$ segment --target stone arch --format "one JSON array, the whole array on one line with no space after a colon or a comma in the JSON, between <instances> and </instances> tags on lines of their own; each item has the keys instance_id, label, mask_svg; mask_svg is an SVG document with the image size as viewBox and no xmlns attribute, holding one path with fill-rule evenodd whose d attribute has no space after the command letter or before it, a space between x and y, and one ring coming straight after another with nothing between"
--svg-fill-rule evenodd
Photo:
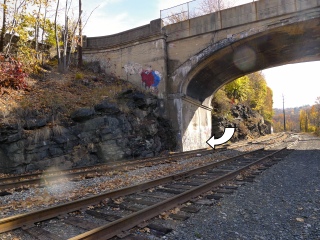
<instances>
[{"instance_id":1,"label":"stone arch","mask_svg":"<svg viewBox=\"0 0 320 240\"><path fill-rule=\"evenodd\" d=\"M314 18L277 27L261 32L249 34L244 38L238 39L231 37L211 45L194 56L189 59L178 68L174 72L171 76L173 82L178 82L178 92L202 103L223 85L237 78L250 73L272 67L293 63L320 60L320 32L319 28L320 22L320 18Z\"/></svg>"},{"instance_id":2,"label":"stone arch","mask_svg":"<svg viewBox=\"0 0 320 240\"><path fill-rule=\"evenodd\" d=\"M178 135L182 141L181 144L183 150L191 150L185 147L192 142L194 148L205 147L205 139L210 137L207 128L211 129L211 117L204 109L211 106L211 99L213 95L220 87L237 78L247 74L268 68L294 63L320 60L320 21L319 16L306 19L305 17L299 18L293 23L267 28L263 31L248 30L245 35L238 37L232 36L216 43L212 44L190 58L174 71L170 76L171 90L175 95L175 102L174 107L177 115ZM202 122L210 123L208 128ZM194 137L197 133L200 137ZM198 128L193 128L196 124Z\"/></svg>"}]
</instances>

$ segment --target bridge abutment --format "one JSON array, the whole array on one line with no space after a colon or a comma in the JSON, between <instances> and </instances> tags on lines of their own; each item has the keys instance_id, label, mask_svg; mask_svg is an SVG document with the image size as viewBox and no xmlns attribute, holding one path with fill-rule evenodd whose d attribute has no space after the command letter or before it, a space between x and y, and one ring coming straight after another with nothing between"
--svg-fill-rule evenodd
<instances>
[{"instance_id":1,"label":"bridge abutment","mask_svg":"<svg viewBox=\"0 0 320 240\"><path fill-rule=\"evenodd\" d=\"M202 148L207 148L208 144L206 142L211 136L211 130L212 120L211 115L212 109L204 105L197 101L182 94L169 94L167 101L167 110L174 129L176 133L177 140L179 149L182 151L186 151L191 150ZM210 102L211 98L206 101L206 102Z\"/></svg>"}]
</instances>

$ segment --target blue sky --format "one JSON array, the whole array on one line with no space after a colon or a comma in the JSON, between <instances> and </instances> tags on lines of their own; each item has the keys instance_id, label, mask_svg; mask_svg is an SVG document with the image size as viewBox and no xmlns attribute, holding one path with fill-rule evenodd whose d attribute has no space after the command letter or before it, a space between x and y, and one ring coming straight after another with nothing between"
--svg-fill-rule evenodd
<instances>
[{"instance_id":1,"label":"blue sky","mask_svg":"<svg viewBox=\"0 0 320 240\"><path fill-rule=\"evenodd\" d=\"M88 16L93 9L98 7L92 14L84 30L84 34L90 37L97 36L101 36L113 34L124 31L147 24L151 21L160 17L160 10L175 6L189 1L183 0L95 0L84 0L83 5L84 13ZM320 61L314 62L298 64L293 64L265 70L263 71L269 87L273 90L274 95L273 99L275 108L282 108L282 95L285 95L285 107L293 107L302 106L308 104L314 104L316 97L320 95L320 76L319 72L320 66ZM253 1L251 0L235 0L237 5Z\"/></svg>"},{"instance_id":2,"label":"blue sky","mask_svg":"<svg viewBox=\"0 0 320 240\"><path fill-rule=\"evenodd\" d=\"M93 9L95 9L87 25L84 30L84 34L90 37L93 36L102 36L116 33L147 24L152 20L160 18L160 10L172 7L190 1L182 0L108 0L92 0L90 1L84 0L83 5L84 13L88 16ZM237 5L252 2L252 0L233 0Z\"/></svg>"},{"instance_id":3,"label":"blue sky","mask_svg":"<svg viewBox=\"0 0 320 240\"><path fill-rule=\"evenodd\" d=\"M99 6L93 13L87 25L84 30L84 33L88 36L99 36L112 34L147 24L152 20L156 19L160 17L160 9L161 5L161 1L155 0L151 0L147 1L143 0L94 0L89 2L83 3L84 7L88 15L93 8Z\"/></svg>"}]
</instances>

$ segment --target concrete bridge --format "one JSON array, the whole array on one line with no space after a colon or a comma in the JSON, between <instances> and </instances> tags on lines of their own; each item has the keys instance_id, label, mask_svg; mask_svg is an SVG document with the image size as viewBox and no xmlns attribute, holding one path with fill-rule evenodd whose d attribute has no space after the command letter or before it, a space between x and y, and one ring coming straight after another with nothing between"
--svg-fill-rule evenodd
<instances>
[{"instance_id":1,"label":"concrete bridge","mask_svg":"<svg viewBox=\"0 0 320 240\"><path fill-rule=\"evenodd\" d=\"M320 0L262 0L213 13L170 25L164 26L161 19L152 20L150 24L117 34L107 36L86 38L84 48L84 61L99 61L105 72L129 81L158 95L164 117L171 119L176 131L181 150L188 150L207 147L206 141L211 137L211 103L212 95L223 85L237 78L250 73L272 67L293 63L320 60ZM279 76L279 80L285 76Z\"/></svg>"}]
</instances>

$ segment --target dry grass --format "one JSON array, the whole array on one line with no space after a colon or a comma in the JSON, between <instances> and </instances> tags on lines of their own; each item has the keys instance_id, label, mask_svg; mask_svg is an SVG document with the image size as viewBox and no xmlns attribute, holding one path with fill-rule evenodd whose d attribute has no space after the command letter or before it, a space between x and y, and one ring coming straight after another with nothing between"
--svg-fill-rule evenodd
<instances>
[{"instance_id":1,"label":"dry grass","mask_svg":"<svg viewBox=\"0 0 320 240\"><path fill-rule=\"evenodd\" d=\"M0 96L0 119L3 121L9 121L18 116L24 118L32 114L52 116L58 119L53 125L58 125L60 120L64 120L70 116L71 112L80 107L91 107L105 99L109 99L112 103L120 92L134 88L129 82L117 80L100 75L94 74L92 72L80 71L77 69L71 70L65 74L61 74L54 70L48 72L46 76L41 79L31 78L28 79L29 89L25 91L16 91L8 89L4 94Z\"/></svg>"}]
</instances>

